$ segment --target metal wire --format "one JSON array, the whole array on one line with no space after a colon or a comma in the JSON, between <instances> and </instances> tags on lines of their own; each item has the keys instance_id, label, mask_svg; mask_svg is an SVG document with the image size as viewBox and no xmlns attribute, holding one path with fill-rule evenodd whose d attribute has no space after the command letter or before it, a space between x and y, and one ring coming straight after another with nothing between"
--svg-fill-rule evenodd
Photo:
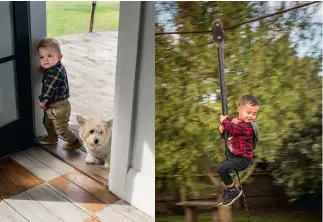
<instances>
[{"instance_id":1,"label":"metal wire","mask_svg":"<svg viewBox=\"0 0 323 222\"><path fill-rule=\"evenodd\" d=\"M240 26L246 24L260 20L266 18L276 15L280 14L293 10L310 5L315 3L319 3L321 1L315 1L313 2L306 3L287 9L283 10L270 14L252 19L244 22L233 25L228 27L224 27L223 30L229 30ZM173 32L165 32L155 33L155 36L162 35L181 34L189 34L208 33L212 33L212 30L194 30L196 31L191 31Z\"/></svg>"}]
</instances>

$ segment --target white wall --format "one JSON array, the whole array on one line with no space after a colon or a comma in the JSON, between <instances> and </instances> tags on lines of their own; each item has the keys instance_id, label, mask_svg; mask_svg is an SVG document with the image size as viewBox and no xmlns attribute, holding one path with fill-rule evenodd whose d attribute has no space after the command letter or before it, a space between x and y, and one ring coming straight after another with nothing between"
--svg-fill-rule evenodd
<instances>
[{"instance_id":1,"label":"white wall","mask_svg":"<svg viewBox=\"0 0 323 222\"><path fill-rule=\"evenodd\" d=\"M155 156L154 152L155 144L155 74L155 55L154 32L154 22L152 22L154 17L154 4L147 4L144 13L143 26L140 50L139 66L138 69L139 74L136 78L137 83L136 90L136 104L134 116L135 121L132 156L132 168L142 173L148 177L154 178L155 174Z\"/></svg>"},{"instance_id":2,"label":"white wall","mask_svg":"<svg viewBox=\"0 0 323 222\"><path fill-rule=\"evenodd\" d=\"M154 218L155 208L155 92L155 48L154 23L155 9L154 2L146 2L142 7L141 28L139 35L139 44L137 66L135 97L134 117L132 141L131 154L130 169L127 176L127 181L126 190L128 201L146 213Z\"/></svg>"}]
</instances>

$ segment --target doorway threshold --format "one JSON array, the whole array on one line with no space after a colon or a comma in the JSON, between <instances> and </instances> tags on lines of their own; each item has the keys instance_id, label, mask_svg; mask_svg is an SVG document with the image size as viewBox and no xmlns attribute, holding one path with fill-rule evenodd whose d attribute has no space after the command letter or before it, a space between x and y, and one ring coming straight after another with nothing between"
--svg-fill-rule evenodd
<instances>
[{"instance_id":1,"label":"doorway threshold","mask_svg":"<svg viewBox=\"0 0 323 222\"><path fill-rule=\"evenodd\" d=\"M59 138L59 140L57 144L53 145L41 145L41 146L53 155L82 173L96 181L106 187L108 187L109 171L109 169L105 168L102 163L102 165L87 164L85 161L87 154L84 150L85 150L84 146L82 144L82 148L81 148L77 150L66 150L62 148L65 141Z\"/></svg>"}]
</instances>

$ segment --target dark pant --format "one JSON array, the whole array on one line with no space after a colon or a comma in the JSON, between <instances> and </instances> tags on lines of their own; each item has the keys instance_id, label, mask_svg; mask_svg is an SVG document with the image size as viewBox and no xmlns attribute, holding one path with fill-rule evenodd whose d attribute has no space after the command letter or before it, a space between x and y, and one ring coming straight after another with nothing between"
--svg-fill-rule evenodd
<instances>
[{"instance_id":1,"label":"dark pant","mask_svg":"<svg viewBox=\"0 0 323 222\"><path fill-rule=\"evenodd\" d=\"M248 168L252 161L249 158L241 156L235 156L231 153L229 151L228 159L225 160L218 165L217 169L222 182L226 185L230 185L234 182L229 174L229 172L233 170L236 171L242 171Z\"/></svg>"}]
</instances>

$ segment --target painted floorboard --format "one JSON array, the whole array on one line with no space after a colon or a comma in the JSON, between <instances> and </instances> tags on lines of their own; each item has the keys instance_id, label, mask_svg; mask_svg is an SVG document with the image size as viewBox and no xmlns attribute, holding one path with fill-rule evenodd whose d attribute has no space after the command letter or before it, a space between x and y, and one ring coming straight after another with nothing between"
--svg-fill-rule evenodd
<instances>
[{"instance_id":1,"label":"painted floorboard","mask_svg":"<svg viewBox=\"0 0 323 222\"><path fill-rule=\"evenodd\" d=\"M27 190L43 183L41 179L34 175L29 171L14 161L8 158L0 160L0 197L6 198ZM4 193L9 192L8 195Z\"/></svg>"},{"instance_id":2,"label":"painted floorboard","mask_svg":"<svg viewBox=\"0 0 323 222\"><path fill-rule=\"evenodd\" d=\"M107 207L107 204L100 200L83 189L62 176L49 181L48 182L48 183L67 196L72 200L78 204L79 204L86 208L89 212L94 213L95 213Z\"/></svg>"},{"instance_id":3,"label":"painted floorboard","mask_svg":"<svg viewBox=\"0 0 323 222\"><path fill-rule=\"evenodd\" d=\"M36 187L26 191L26 193L27 193L36 200L42 205L58 217L67 222L78 222L82 221L90 216L85 212L76 206L61 195L50 188L44 184L43 184Z\"/></svg>"},{"instance_id":4,"label":"painted floorboard","mask_svg":"<svg viewBox=\"0 0 323 222\"><path fill-rule=\"evenodd\" d=\"M74 168L55 157L51 154L45 150L41 147L36 147L26 150L25 152L32 156L40 162L42 163L61 175L63 175L69 172L74 170Z\"/></svg>"},{"instance_id":5,"label":"painted floorboard","mask_svg":"<svg viewBox=\"0 0 323 222\"><path fill-rule=\"evenodd\" d=\"M59 174L51 169L47 166L40 162L36 159L24 151L17 153L10 156L11 158L23 166L42 179L46 181L47 181L59 176Z\"/></svg>"},{"instance_id":6,"label":"painted floorboard","mask_svg":"<svg viewBox=\"0 0 323 222\"><path fill-rule=\"evenodd\" d=\"M124 201L123 200L119 200L119 201L109 206L112 208L116 210L134 221L147 222L152 222L155 220L134 207L130 205Z\"/></svg>"},{"instance_id":7,"label":"painted floorboard","mask_svg":"<svg viewBox=\"0 0 323 222\"><path fill-rule=\"evenodd\" d=\"M103 186L97 182L76 170L69 172L63 176L65 177L80 187L99 199L105 203L109 205L114 203L121 199L119 199L119 198L109 191L107 187Z\"/></svg>"},{"instance_id":8,"label":"painted floorboard","mask_svg":"<svg viewBox=\"0 0 323 222\"><path fill-rule=\"evenodd\" d=\"M66 68L68 75L70 85L71 101L71 113L73 117L78 113L85 115L94 116L98 117L102 116L107 119L112 118L114 102L115 80L115 75L117 54L118 32L114 31L105 31L103 32L98 32L64 36L58 37L61 47L62 52L64 55L62 62ZM72 118L71 121L74 123L78 123ZM78 41L77 45L73 44ZM72 129L75 124L72 124Z\"/></svg>"},{"instance_id":9,"label":"painted floorboard","mask_svg":"<svg viewBox=\"0 0 323 222\"><path fill-rule=\"evenodd\" d=\"M25 218L29 221L41 222L46 220L52 222L61 220L32 198L26 193L24 192L43 183L29 172L29 171L13 161L9 159L2 159L0 162L0 196L6 204L10 205L13 209L21 214Z\"/></svg>"},{"instance_id":10,"label":"painted floorboard","mask_svg":"<svg viewBox=\"0 0 323 222\"><path fill-rule=\"evenodd\" d=\"M27 193L24 192L17 195L7 199L5 199L6 202L24 217L29 221L34 222L59 222L63 221L42 205L27 194Z\"/></svg>"},{"instance_id":11,"label":"painted floorboard","mask_svg":"<svg viewBox=\"0 0 323 222\"><path fill-rule=\"evenodd\" d=\"M0 199L0 221L3 222L28 222L25 218L10 206L4 201L1 201Z\"/></svg>"},{"instance_id":12,"label":"painted floorboard","mask_svg":"<svg viewBox=\"0 0 323 222\"><path fill-rule=\"evenodd\" d=\"M97 165L87 164L85 161L87 154L81 150L79 150L67 151L62 148L64 141L60 140L59 138L59 143L54 145L42 145L46 150L58 158L62 160L80 171L84 174L97 181L104 186L108 187L108 183L109 171L101 164L102 165Z\"/></svg>"},{"instance_id":13,"label":"painted floorboard","mask_svg":"<svg viewBox=\"0 0 323 222\"><path fill-rule=\"evenodd\" d=\"M6 199L19 194L23 192L23 189L22 189L14 184L14 183L9 180L1 174L0 175L0 184L1 182L0 189L0 200Z\"/></svg>"},{"instance_id":14,"label":"painted floorboard","mask_svg":"<svg viewBox=\"0 0 323 222\"><path fill-rule=\"evenodd\" d=\"M0 222L5 221L23 222L27 221L40 222L64 221L71 222L88 222L92 221L101 222L126 222L130 221L141 222L151 221L135 208L120 200L105 187L96 181L74 169L70 170L67 166L63 171L61 167L62 163L53 156L48 156L48 153L40 148L33 148L25 152L24 155L35 161L41 164L41 161L47 162L47 165L41 165L41 167L54 168L62 173L68 171L64 175L60 175L46 182L22 165L9 158L0 159ZM33 163L30 169L34 169L37 164Z\"/></svg>"},{"instance_id":15,"label":"painted floorboard","mask_svg":"<svg viewBox=\"0 0 323 222\"><path fill-rule=\"evenodd\" d=\"M83 221L81 222L106 222L102 220L98 217L96 216L92 216L94 217L90 217L86 219Z\"/></svg>"},{"instance_id":16,"label":"painted floorboard","mask_svg":"<svg viewBox=\"0 0 323 222\"><path fill-rule=\"evenodd\" d=\"M102 221L124 222L131 222L134 221L130 219L124 215L119 213L118 211L110 207L108 207L97 213L96 214Z\"/></svg>"}]
</instances>

